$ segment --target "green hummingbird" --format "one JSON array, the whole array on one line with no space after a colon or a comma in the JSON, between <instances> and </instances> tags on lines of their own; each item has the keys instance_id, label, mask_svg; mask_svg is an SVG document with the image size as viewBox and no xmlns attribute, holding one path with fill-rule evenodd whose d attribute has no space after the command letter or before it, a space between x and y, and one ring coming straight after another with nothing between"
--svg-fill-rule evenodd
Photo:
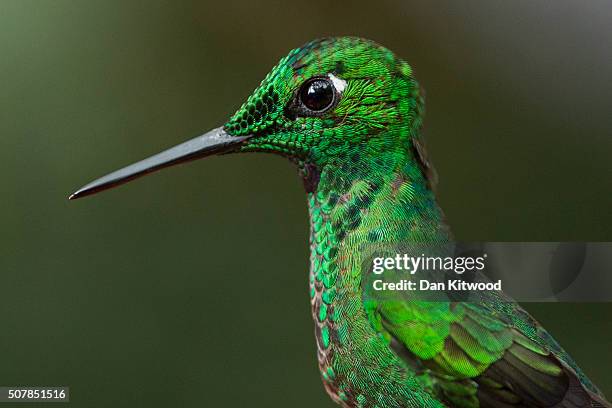
<instances>
[{"instance_id":1,"label":"green hummingbird","mask_svg":"<svg viewBox=\"0 0 612 408\"><path fill-rule=\"evenodd\" d=\"M282 155L295 163L306 190L310 221L310 258L309 295L314 323L318 364L325 389L334 401L345 407L611 407L600 392L559 345L520 305L495 298L480 302L426 302L406 297L385 302L363 298L364 268L358 258L363 245L403 242L444 243L452 239L433 190L436 180L421 135L424 99L410 66L391 51L371 41L353 37L317 39L291 51L271 71L227 123L203 135L96 180L75 192L70 199L82 197L117 185L161 168L215 154L242 152L266 152Z\"/></svg>"}]
</instances>

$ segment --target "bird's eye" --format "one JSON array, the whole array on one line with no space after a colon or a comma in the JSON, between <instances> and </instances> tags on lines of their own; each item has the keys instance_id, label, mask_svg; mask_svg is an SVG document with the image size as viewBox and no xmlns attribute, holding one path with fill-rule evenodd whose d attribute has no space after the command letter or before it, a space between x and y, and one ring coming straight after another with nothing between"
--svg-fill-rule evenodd
<instances>
[{"instance_id":1,"label":"bird's eye","mask_svg":"<svg viewBox=\"0 0 612 408\"><path fill-rule=\"evenodd\" d=\"M314 78L305 82L300 89L299 94L300 101L303 106L309 110L316 113L320 113L328 109L333 105L335 97L335 89L331 81L327 78Z\"/></svg>"}]
</instances>

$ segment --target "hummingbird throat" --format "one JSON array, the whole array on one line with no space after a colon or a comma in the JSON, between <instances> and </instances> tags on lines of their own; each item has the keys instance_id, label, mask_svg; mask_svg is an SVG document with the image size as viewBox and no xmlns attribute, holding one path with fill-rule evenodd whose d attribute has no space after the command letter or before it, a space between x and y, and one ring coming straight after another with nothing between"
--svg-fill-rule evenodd
<instances>
[{"instance_id":1,"label":"hummingbird throat","mask_svg":"<svg viewBox=\"0 0 612 408\"><path fill-rule=\"evenodd\" d=\"M330 275L345 273L348 266L343 264L348 256L357 258L363 245L405 242L441 242L450 240L449 233L429 182L417 155L410 148L377 154L373 157L358 151L349 152L337 161L332 160L320 167L313 164L301 164L300 170L308 196L311 233L311 272L326 286L333 286L336 280ZM338 260L338 252L346 254ZM328 280L324 281L326 274L330 274Z\"/></svg>"}]
</instances>

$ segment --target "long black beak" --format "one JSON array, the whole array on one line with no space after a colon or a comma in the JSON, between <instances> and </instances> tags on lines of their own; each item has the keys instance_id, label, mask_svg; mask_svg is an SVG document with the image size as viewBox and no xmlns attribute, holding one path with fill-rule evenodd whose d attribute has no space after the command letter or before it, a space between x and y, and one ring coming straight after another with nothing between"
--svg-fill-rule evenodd
<instances>
[{"instance_id":1,"label":"long black beak","mask_svg":"<svg viewBox=\"0 0 612 408\"><path fill-rule=\"evenodd\" d=\"M230 152L251 136L231 136L221 128L216 128L202 135L148 158L106 175L84 186L69 196L70 200L79 198L112 188L152 172L171 166L215 154Z\"/></svg>"}]
</instances>

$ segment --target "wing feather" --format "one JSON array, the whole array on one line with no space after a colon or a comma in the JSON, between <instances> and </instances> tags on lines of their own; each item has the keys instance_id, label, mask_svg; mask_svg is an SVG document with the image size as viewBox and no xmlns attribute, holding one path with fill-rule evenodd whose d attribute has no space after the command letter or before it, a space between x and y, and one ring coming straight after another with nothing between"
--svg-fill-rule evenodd
<instances>
[{"instance_id":1,"label":"wing feather","mask_svg":"<svg viewBox=\"0 0 612 408\"><path fill-rule=\"evenodd\" d=\"M376 311L379 330L383 330L397 354L411 366L431 375L439 393L450 406L463 408L476 407L552 407L567 408L590 407L611 407L601 397L588 390L581 382L573 368L567 364L546 347L527 337L510 319L504 319L498 312L478 303L409 302L393 301L379 305Z\"/></svg>"}]
</instances>

